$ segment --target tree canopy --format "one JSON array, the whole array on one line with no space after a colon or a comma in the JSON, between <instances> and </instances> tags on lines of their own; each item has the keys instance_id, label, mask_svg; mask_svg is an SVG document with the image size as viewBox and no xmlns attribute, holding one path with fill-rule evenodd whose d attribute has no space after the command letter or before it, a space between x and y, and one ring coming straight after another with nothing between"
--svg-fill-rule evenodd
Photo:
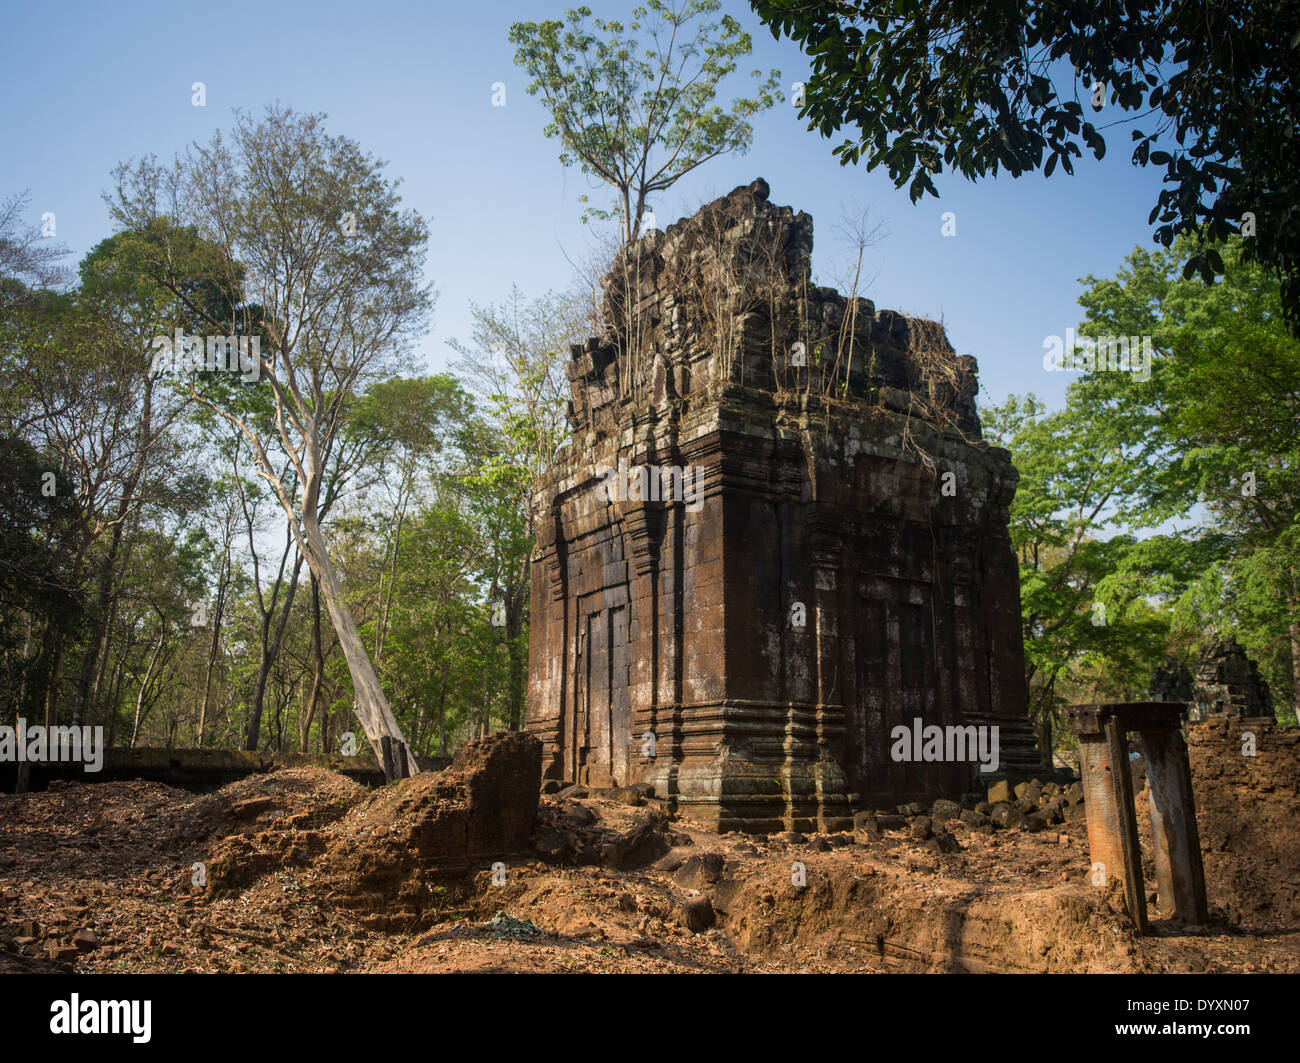
<instances>
[{"instance_id":1,"label":"tree canopy","mask_svg":"<svg viewBox=\"0 0 1300 1063\"><path fill-rule=\"evenodd\" d=\"M938 193L934 178L947 168L967 178L1063 169L1068 174L1085 147L1100 160L1110 137L1129 135L1134 165L1164 167L1164 185L1150 214L1155 240L1168 249L1181 234L1197 237L1186 247L1185 272L1210 281L1225 268L1215 244L1238 232L1246 238L1245 249L1282 279L1282 303L1294 329L1300 327L1300 142L1294 125L1300 80L1300 6L1289 0L1272 0L1244 5L1189 4L1142 0L1098 4L1079 0L956 0L752 0L752 6L775 36L788 35L813 61L801 115L826 138L848 133L834 151L844 165L864 161L869 170L884 165L898 188L907 184L912 200Z\"/></svg>"},{"instance_id":2,"label":"tree canopy","mask_svg":"<svg viewBox=\"0 0 1300 1063\"><path fill-rule=\"evenodd\" d=\"M1034 397L1014 397L984 412L988 436L1011 451L1022 478L1012 510L1012 539L1020 555L1023 622L1031 690L1042 733L1056 717L1068 691L1082 700L1140 695L1152 670L1169 653L1186 657L1212 632L1235 636L1260 663L1284 719L1300 704L1300 347L1282 318L1279 284L1232 239L1218 248L1226 267L1222 282L1210 287L1182 275L1186 240L1166 250L1135 249L1113 278L1084 277L1082 334L1150 337L1153 351L1150 376L1105 370L1090 371L1069 385L1065 408L1049 414Z\"/></svg>"},{"instance_id":3,"label":"tree canopy","mask_svg":"<svg viewBox=\"0 0 1300 1063\"><path fill-rule=\"evenodd\" d=\"M730 152L748 150L753 132L749 118L781 100L776 70L763 80L761 71L752 71L757 84L753 95L737 98L726 108L715 102L723 80L736 70L738 59L751 53L751 39L731 14L714 22L703 18L720 10L720 0L652 0L635 9L629 23L595 18L587 6L566 11L564 21L516 22L510 28L509 41L517 46L515 60L533 79L527 91L541 99L552 117L545 134L562 142L561 160L614 187L618 197L614 212L591 207L584 217L620 217L624 243L638 237L649 198L709 160Z\"/></svg>"}]
</instances>

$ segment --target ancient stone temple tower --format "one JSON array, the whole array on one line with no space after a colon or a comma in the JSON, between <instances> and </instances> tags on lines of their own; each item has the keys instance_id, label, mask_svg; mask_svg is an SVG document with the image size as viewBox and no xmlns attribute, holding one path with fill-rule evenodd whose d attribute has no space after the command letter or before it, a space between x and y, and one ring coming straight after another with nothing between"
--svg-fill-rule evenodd
<instances>
[{"instance_id":1,"label":"ancient stone temple tower","mask_svg":"<svg viewBox=\"0 0 1300 1063\"><path fill-rule=\"evenodd\" d=\"M1038 758L1028 726L1017 572L1006 524L1017 477L1006 452L983 444L974 404L976 362L955 356L940 328L810 284L812 218L769 203L761 179L625 249L604 282L607 335L572 350L569 420L574 435L532 493L538 545L533 556L528 729L544 742L543 777L603 785L649 782L684 813L727 830L838 828L854 806L962 793L977 779L976 734L997 732L998 772L1033 768Z\"/></svg>"}]
</instances>

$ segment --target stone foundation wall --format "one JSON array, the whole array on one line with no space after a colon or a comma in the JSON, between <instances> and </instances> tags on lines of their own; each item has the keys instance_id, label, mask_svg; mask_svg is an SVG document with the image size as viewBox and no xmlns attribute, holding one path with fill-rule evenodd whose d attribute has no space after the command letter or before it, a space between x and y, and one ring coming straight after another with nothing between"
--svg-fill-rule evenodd
<instances>
[{"instance_id":1,"label":"stone foundation wall","mask_svg":"<svg viewBox=\"0 0 1300 1063\"><path fill-rule=\"evenodd\" d=\"M1300 728L1280 729L1273 719L1220 719L1187 726L1187 740L1209 901L1223 909L1231 919L1251 925L1300 928L1300 750ZM1254 735L1255 756L1243 755L1246 733Z\"/></svg>"}]
</instances>

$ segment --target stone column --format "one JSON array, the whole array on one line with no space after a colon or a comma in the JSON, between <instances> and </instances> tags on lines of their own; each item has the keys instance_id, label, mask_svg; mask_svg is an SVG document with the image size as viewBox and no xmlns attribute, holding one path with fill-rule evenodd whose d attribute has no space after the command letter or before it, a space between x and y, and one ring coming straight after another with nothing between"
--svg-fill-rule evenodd
<instances>
[{"instance_id":1,"label":"stone column","mask_svg":"<svg viewBox=\"0 0 1300 1063\"><path fill-rule=\"evenodd\" d=\"M1188 758L1180 727L1187 707L1181 702L1142 702L1071 706L1068 711L1071 725L1079 737L1081 769L1092 861L1103 864L1108 877L1120 875L1128 907L1141 933L1146 931L1147 917L1126 736L1130 730L1138 732L1146 763L1157 880L1164 913L1193 924L1203 924L1209 915Z\"/></svg>"},{"instance_id":2,"label":"stone column","mask_svg":"<svg viewBox=\"0 0 1300 1063\"><path fill-rule=\"evenodd\" d=\"M1208 918L1207 897L1186 746L1177 728L1142 730L1139 734L1145 760L1158 890L1162 914L1193 924L1204 924Z\"/></svg>"},{"instance_id":3,"label":"stone column","mask_svg":"<svg viewBox=\"0 0 1300 1063\"><path fill-rule=\"evenodd\" d=\"M1079 739L1080 763L1091 858L1094 865L1099 864L1104 875L1103 885L1117 880L1124 892L1127 908L1141 934L1147 930L1147 916L1131 776L1123 729L1108 705L1076 705L1069 708L1070 722Z\"/></svg>"}]
</instances>

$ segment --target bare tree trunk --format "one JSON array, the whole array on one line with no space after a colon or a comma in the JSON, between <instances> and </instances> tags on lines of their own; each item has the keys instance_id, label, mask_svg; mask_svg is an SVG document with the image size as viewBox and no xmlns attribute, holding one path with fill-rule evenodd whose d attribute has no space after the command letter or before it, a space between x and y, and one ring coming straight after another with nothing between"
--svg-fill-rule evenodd
<instances>
[{"instance_id":1,"label":"bare tree trunk","mask_svg":"<svg viewBox=\"0 0 1300 1063\"><path fill-rule=\"evenodd\" d=\"M117 666L114 670L110 703L114 710L109 718L106 742L109 747L114 745L119 714L118 709L120 705L121 692L124 684L126 657L134 641L128 636L127 641L127 648L122 655Z\"/></svg>"},{"instance_id":2,"label":"bare tree trunk","mask_svg":"<svg viewBox=\"0 0 1300 1063\"><path fill-rule=\"evenodd\" d=\"M508 730L518 731L522 723L524 698L523 692L524 680L524 667L518 640L522 625L517 619L507 626L508 685L507 720Z\"/></svg>"},{"instance_id":3,"label":"bare tree trunk","mask_svg":"<svg viewBox=\"0 0 1300 1063\"><path fill-rule=\"evenodd\" d=\"M447 753L447 737L446 728L445 705L450 667L450 664L445 664L443 671L437 708L437 722L439 737L439 755L445 757Z\"/></svg>"},{"instance_id":4,"label":"bare tree trunk","mask_svg":"<svg viewBox=\"0 0 1300 1063\"><path fill-rule=\"evenodd\" d=\"M319 583L320 590L353 681L357 715L374 751L379 755L382 737L389 736L406 748L406 756L397 758L406 765L406 775L419 773L414 757L383 692L376 672L366 652L354 621L348 609L309 494L308 503L303 506L302 524L309 556L308 562Z\"/></svg>"},{"instance_id":5,"label":"bare tree trunk","mask_svg":"<svg viewBox=\"0 0 1300 1063\"><path fill-rule=\"evenodd\" d=\"M57 707L59 688L59 680L62 659L66 643L66 637L60 629L54 650L49 679L45 694L44 721L47 732L57 724Z\"/></svg>"},{"instance_id":6,"label":"bare tree trunk","mask_svg":"<svg viewBox=\"0 0 1300 1063\"><path fill-rule=\"evenodd\" d=\"M135 748L138 740L146 691L165 640L166 627L165 622L160 628L159 638L151 657L145 674L142 679L136 702L136 706L130 744L130 748Z\"/></svg>"},{"instance_id":7,"label":"bare tree trunk","mask_svg":"<svg viewBox=\"0 0 1300 1063\"><path fill-rule=\"evenodd\" d=\"M483 685L483 706L479 724L479 739L485 738L488 734L490 726L491 699L490 670L485 670Z\"/></svg>"},{"instance_id":8,"label":"bare tree trunk","mask_svg":"<svg viewBox=\"0 0 1300 1063\"><path fill-rule=\"evenodd\" d=\"M1300 620L1293 620L1289 627L1289 639L1291 655L1293 688L1292 693L1292 704L1298 724L1300 721Z\"/></svg>"},{"instance_id":9,"label":"bare tree trunk","mask_svg":"<svg viewBox=\"0 0 1300 1063\"><path fill-rule=\"evenodd\" d=\"M129 513L136 502L136 491L147 465L151 436L153 379L146 375L135 459L122 489L122 494L113 519L113 526L108 549L100 569L95 604L91 612L91 630L81 668L72 714L73 724L80 724L94 711L90 699L100 653L107 650L108 618L111 604L115 602L113 587L117 564L117 559Z\"/></svg>"},{"instance_id":10,"label":"bare tree trunk","mask_svg":"<svg viewBox=\"0 0 1300 1063\"><path fill-rule=\"evenodd\" d=\"M401 532L404 521L406 502L404 496L400 501L397 513L393 538L392 557L388 575L388 590L386 596L383 589L381 576L380 598L376 628L375 668L379 667L381 660L397 575Z\"/></svg>"},{"instance_id":11,"label":"bare tree trunk","mask_svg":"<svg viewBox=\"0 0 1300 1063\"><path fill-rule=\"evenodd\" d=\"M305 754L308 750L309 735L323 681L324 665L321 634L319 585L314 575L311 578L313 616L313 640L314 662L313 678L305 716L300 725L300 733L299 750Z\"/></svg>"},{"instance_id":12,"label":"bare tree trunk","mask_svg":"<svg viewBox=\"0 0 1300 1063\"><path fill-rule=\"evenodd\" d=\"M221 626L227 587L227 574L230 569L230 555L231 537L227 535L222 565L218 575L217 597L213 617L213 626L205 672L198 724L197 743L198 748L203 748L205 738L207 715L210 699L211 681L219 648Z\"/></svg>"},{"instance_id":13,"label":"bare tree trunk","mask_svg":"<svg viewBox=\"0 0 1300 1063\"><path fill-rule=\"evenodd\" d=\"M109 614L99 661L83 724L94 726L99 714L100 695L109 666L114 629L119 609L119 599L114 597Z\"/></svg>"},{"instance_id":14,"label":"bare tree trunk","mask_svg":"<svg viewBox=\"0 0 1300 1063\"><path fill-rule=\"evenodd\" d=\"M267 639L274 602L263 618L263 647L245 739L244 750L255 751L258 747L266 687L271 669L276 661L289 617L300 574L303 558L300 552L295 560L280 617L277 622L274 637L268 641Z\"/></svg>"},{"instance_id":15,"label":"bare tree trunk","mask_svg":"<svg viewBox=\"0 0 1300 1063\"><path fill-rule=\"evenodd\" d=\"M518 641L523 632L524 604L528 598L530 556L524 556L517 579L507 593L508 601L506 630L508 663L507 726L510 731L518 731L523 722L525 697L525 667Z\"/></svg>"}]
</instances>

